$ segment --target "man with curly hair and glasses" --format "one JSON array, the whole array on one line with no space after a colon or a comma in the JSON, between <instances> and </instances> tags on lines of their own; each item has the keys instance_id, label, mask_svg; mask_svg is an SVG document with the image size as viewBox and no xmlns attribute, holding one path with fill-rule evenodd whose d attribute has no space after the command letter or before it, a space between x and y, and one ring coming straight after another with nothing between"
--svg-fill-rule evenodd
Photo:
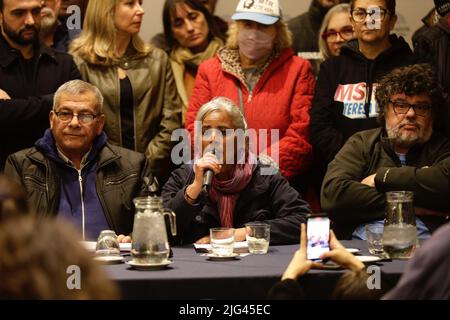
<instances>
[{"instance_id":1,"label":"man with curly hair and glasses","mask_svg":"<svg viewBox=\"0 0 450 320\"><path fill-rule=\"evenodd\" d=\"M450 156L450 142L443 133L443 124L446 112L442 93L437 78L429 65L413 65L394 70L381 80L376 93L376 98L380 108L379 116L380 128L363 131L355 134L349 139L330 164L322 186L321 198L324 211L329 213L335 225L334 229L340 238L348 238L365 239L364 224L383 223L385 204L384 193L374 188L374 175L379 168L394 168L406 166L420 168L437 164ZM432 204L419 194L415 194L415 206L416 222L419 238L426 239L438 227L448 221L449 203L444 197L437 198ZM420 189L406 183L394 190L409 190L420 193ZM381 179L389 176L385 174Z\"/></svg>"}]
</instances>

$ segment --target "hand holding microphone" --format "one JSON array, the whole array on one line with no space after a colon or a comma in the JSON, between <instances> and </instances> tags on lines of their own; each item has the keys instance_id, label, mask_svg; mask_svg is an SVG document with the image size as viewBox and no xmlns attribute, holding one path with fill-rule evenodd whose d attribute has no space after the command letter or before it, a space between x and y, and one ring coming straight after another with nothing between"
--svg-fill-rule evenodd
<instances>
[{"instance_id":1,"label":"hand holding microphone","mask_svg":"<svg viewBox=\"0 0 450 320\"><path fill-rule=\"evenodd\" d=\"M203 182L202 187L203 192L206 193L208 192L211 186L213 177L214 175L214 171L211 169L206 169L204 172ZM215 155L215 150L213 149L210 154L213 155Z\"/></svg>"},{"instance_id":2,"label":"hand holding microphone","mask_svg":"<svg viewBox=\"0 0 450 320\"><path fill-rule=\"evenodd\" d=\"M198 159L194 165L195 176L194 180L191 185L188 186L186 190L186 197L191 200L196 200L201 192L203 191L207 192L212 184L212 180L214 175L220 173L222 166L216 157L213 152L207 152L202 158Z\"/></svg>"}]
</instances>

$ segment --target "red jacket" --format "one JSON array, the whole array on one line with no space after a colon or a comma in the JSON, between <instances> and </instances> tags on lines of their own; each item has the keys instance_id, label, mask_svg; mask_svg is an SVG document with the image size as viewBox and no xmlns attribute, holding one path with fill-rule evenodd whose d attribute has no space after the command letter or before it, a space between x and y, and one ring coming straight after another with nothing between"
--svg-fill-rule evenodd
<instances>
[{"instance_id":1,"label":"red jacket","mask_svg":"<svg viewBox=\"0 0 450 320\"><path fill-rule=\"evenodd\" d=\"M194 89L190 98L185 124L186 128L191 133L193 132L195 119L197 112L203 104L218 96L224 96L234 101L239 107L238 89L237 84L241 86L244 104L245 116L249 128L257 129L279 129L279 167L285 177L290 178L305 171L311 162L312 150L308 136L310 120L309 112L311 107L315 81L310 63L294 55L292 49L286 49L268 65L250 94L246 85L236 73L230 71L231 66L226 66L226 61L221 57L222 49L215 57L200 64L197 75ZM267 152L271 156L271 149L275 148L275 144L270 145L270 133L268 133Z\"/></svg>"}]
</instances>

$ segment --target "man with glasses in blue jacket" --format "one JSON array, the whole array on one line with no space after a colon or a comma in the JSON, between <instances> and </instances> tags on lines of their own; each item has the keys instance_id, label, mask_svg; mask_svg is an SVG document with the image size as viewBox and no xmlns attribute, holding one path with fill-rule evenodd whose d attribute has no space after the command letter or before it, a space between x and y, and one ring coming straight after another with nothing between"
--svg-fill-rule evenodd
<instances>
[{"instance_id":1,"label":"man with glasses in blue jacket","mask_svg":"<svg viewBox=\"0 0 450 320\"><path fill-rule=\"evenodd\" d=\"M97 87L80 80L72 80L63 85L55 92L53 109L50 113L50 127L41 139L37 140L34 147L20 151L8 157L5 169L5 174L23 186L27 192L30 207L40 214L66 219L79 229L84 239L95 240L103 229L113 230L120 235L128 235L132 232L134 216L133 198L145 194L147 188L143 178L150 175L144 155L133 151L109 144L103 129L105 118L102 110L103 98ZM125 241L131 240L127 236Z\"/></svg>"}]
</instances>

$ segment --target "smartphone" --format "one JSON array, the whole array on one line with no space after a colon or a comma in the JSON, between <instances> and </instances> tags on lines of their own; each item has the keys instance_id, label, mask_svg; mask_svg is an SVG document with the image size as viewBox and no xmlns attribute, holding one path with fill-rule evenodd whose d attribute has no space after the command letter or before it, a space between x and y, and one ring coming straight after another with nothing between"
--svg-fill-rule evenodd
<instances>
[{"instance_id":1,"label":"smartphone","mask_svg":"<svg viewBox=\"0 0 450 320\"><path fill-rule=\"evenodd\" d=\"M330 250L329 244L330 232L330 222L329 218L325 215L312 215L308 217L307 224L307 257L309 260L318 261L320 256L324 253Z\"/></svg>"}]
</instances>

